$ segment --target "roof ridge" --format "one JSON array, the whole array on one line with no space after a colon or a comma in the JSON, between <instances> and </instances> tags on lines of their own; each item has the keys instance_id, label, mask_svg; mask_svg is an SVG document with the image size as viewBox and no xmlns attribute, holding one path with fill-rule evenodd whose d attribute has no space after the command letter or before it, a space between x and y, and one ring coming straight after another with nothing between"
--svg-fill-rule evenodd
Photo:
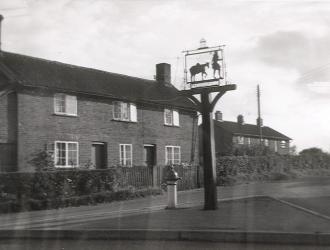
<instances>
[{"instance_id":1,"label":"roof ridge","mask_svg":"<svg viewBox=\"0 0 330 250\"><path fill-rule=\"evenodd\" d=\"M153 83L159 83L155 80L152 80L139 77L131 76L123 74L112 72L107 71L99 69L71 64L53 60L50 60L38 57L22 54L15 53L6 51L2 51L1 56L3 56L3 54L10 54L14 56L21 57L31 58L32 59L42 61L49 63L58 65L63 66L65 66L73 68L82 69L90 71L97 72L105 74L115 75L126 78L130 79L134 79L141 80Z\"/></svg>"},{"instance_id":2,"label":"roof ridge","mask_svg":"<svg viewBox=\"0 0 330 250\"><path fill-rule=\"evenodd\" d=\"M81 93L88 93L101 95L105 93L129 100L135 100L139 99L152 100L153 103L175 106L184 108L195 109L195 105L187 98L180 95L179 90L172 84L166 84L155 80L151 80L115 73L109 72L102 70L69 64L45 59L11 52L3 51L0 55L0 62L7 66L15 73L17 80L22 86L33 87L43 87L52 89L62 89L62 91L73 91Z\"/></svg>"},{"instance_id":3,"label":"roof ridge","mask_svg":"<svg viewBox=\"0 0 330 250\"><path fill-rule=\"evenodd\" d=\"M257 135L258 132L255 130L259 127L258 126L257 124L248 124L246 123L241 126L236 122L230 121L220 121L214 120L215 121L216 121L215 126L221 127L224 129L233 133L245 135ZM264 136L267 137L290 139L291 141L291 138L278 131L275 129L268 126L262 126ZM221 123L222 124L224 125L222 127Z\"/></svg>"},{"instance_id":4,"label":"roof ridge","mask_svg":"<svg viewBox=\"0 0 330 250\"><path fill-rule=\"evenodd\" d=\"M214 121L221 122L226 122L235 123L236 125L237 121L227 121L225 120L219 121L215 119L213 119ZM250 125L257 126L257 124L247 123L244 122L242 125ZM262 127L266 127L268 126L264 126Z\"/></svg>"}]
</instances>

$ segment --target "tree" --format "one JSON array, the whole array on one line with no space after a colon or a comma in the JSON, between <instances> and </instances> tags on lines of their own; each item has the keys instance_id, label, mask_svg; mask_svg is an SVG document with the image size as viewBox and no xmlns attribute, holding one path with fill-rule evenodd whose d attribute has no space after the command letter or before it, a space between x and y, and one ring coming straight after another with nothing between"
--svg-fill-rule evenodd
<instances>
[{"instance_id":1,"label":"tree","mask_svg":"<svg viewBox=\"0 0 330 250\"><path fill-rule=\"evenodd\" d=\"M312 148L305 149L299 152L299 155L312 156L322 156L327 155L329 154L325 152L321 149L316 147L310 147Z\"/></svg>"},{"instance_id":2,"label":"tree","mask_svg":"<svg viewBox=\"0 0 330 250\"><path fill-rule=\"evenodd\" d=\"M321 163L328 162L330 161L330 154L326 152L325 152L321 149L316 147L312 147L312 148L305 149L300 152L299 155L302 158L307 160L311 162L316 166Z\"/></svg>"}]
</instances>

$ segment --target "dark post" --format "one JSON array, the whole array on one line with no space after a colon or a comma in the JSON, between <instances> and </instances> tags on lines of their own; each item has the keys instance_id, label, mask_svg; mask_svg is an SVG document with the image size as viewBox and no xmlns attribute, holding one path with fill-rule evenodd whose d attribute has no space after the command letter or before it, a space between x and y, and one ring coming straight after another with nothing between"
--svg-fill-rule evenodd
<instances>
[{"instance_id":1,"label":"dark post","mask_svg":"<svg viewBox=\"0 0 330 250\"><path fill-rule=\"evenodd\" d=\"M202 121L203 139L204 175L204 193L205 197L204 210L213 210L217 209L217 199L216 176L215 151L214 140L214 129L212 113L213 109L211 105L211 93L205 92L201 92L201 107Z\"/></svg>"},{"instance_id":2,"label":"dark post","mask_svg":"<svg viewBox=\"0 0 330 250\"><path fill-rule=\"evenodd\" d=\"M181 94L187 97L196 104L197 109L202 115L202 133L203 149L204 181L204 210L216 210L217 208L216 169L215 145L214 138L214 126L212 113L215 106L218 100L228 91L235 90L237 85L232 84L228 84L223 86L212 86L205 88L198 88L187 90L182 90ZM193 95L201 95L201 101L200 101ZM212 101L211 93L213 93L217 93Z\"/></svg>"}]
</instances>

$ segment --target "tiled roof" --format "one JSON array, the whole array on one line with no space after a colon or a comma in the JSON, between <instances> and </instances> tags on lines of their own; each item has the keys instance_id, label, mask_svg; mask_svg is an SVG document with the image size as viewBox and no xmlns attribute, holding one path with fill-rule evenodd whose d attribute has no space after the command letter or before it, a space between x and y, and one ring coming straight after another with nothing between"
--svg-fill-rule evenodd
<instances>
[{"instance_id":1,"label":"tiled roof","mask_svg":"<svg viewBox=\"0 0 330 250\"><path fill-rule=\"evenodd\" d=\"M214 125L222 128L232 133L232 134L246 136L255 137L259 137L259 129L257 125L244 123L243 125L239 125L237 122L225 121L218 121L214 120ZM263 138L276 139L286 140L290 140L292 139L271 128L263 125L262 130L262 134Z\"/></svg>"},{"instance_id":2,"label":"tiled roof","mask_svg":"<svg viewBox=\"0 0 330 250\"><path fill-rule=\"evenodd\" d=\"M94 69L76 66L18 54L6 52L1 52L0 61L13 72L17 81L23 86L42 87L64 91L82 93L115 98L139 102L148 102L177 107L196 110L195 106L188 98L180 96L178 91L173 85L161 83L156 81L143 79Z\"/></svg>"}]
</instances>

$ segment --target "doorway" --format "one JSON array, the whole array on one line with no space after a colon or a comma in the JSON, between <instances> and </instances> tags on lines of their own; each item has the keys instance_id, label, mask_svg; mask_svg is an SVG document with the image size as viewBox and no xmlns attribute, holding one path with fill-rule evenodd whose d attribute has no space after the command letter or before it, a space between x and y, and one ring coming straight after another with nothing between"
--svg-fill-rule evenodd
<instances>
[{"instance_id":1,"label":"doorway","mask_svg":"<svg viewBox=\"0 0 330 250\"><path fill-rule=\"evenodd\" d=\"M156 164L156 146L152 144L144 144L144 156L143 161L146 166L151 167L155 166Z\"/></svg>"},{"instance_id":2,"label":"doorway","mask_svg":"<svg viewBox=\"0 0 330 250\"><path fill-rule=\"evenodd\" d=\"M107 148L105 143L100 143L96 142L92 144L91 153L91 162L93 166L97 169L103 169L107 168Z\"/></svg>"}]
</instances>

